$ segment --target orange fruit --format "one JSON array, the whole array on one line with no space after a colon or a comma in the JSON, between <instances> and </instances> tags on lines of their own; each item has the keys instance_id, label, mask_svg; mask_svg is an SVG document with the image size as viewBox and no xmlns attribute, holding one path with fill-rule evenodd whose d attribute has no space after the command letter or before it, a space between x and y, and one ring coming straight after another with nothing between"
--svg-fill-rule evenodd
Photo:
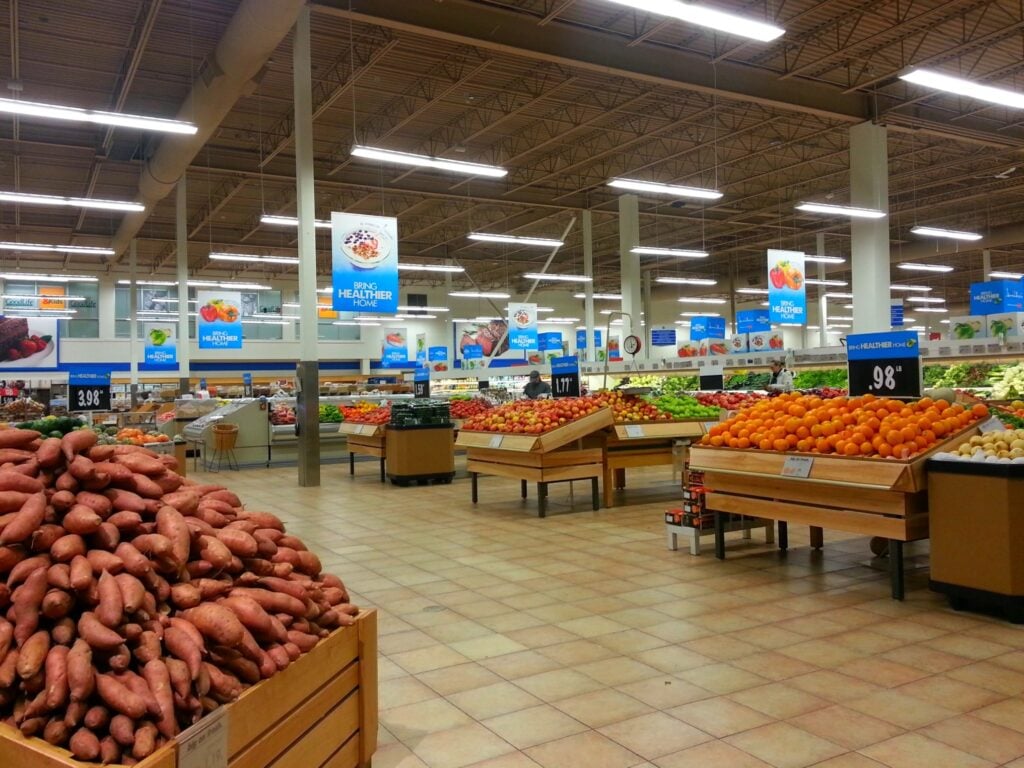
<instances>
[{"instance_id":1,"label":"orange fruit","mask_svg":"<svg viewBox=\"0 0 1024 768\"><path fill-rule=\"evenodd\" d=\"M869 442L863 442L860 446L860 454L864 456L868 456L874 454L875 452L874 446Z\"/></svg>"},{"instance_id":2,"label":"orange fruit","mask_svg":"<svg viewBox=\"0 0 1024 768\"><path fill-rule=\"evenodd\" d=\"M723 437L717 434L710 437L710 443L712 446L719 447L723 445L724 441Z\"/></svg>"},{"instance_id":3,"label":"orange fruit","mask_svg":"<svg viewBox=\"0 0 1024 768\"><path fill-rule=\"evenodd\" d=\"M988 409L983 405L979 403L974 405L971 409L971 413L974 417L979 418L983 418L988 415Z\"/></svg>"},{"instance_id":4,"label":"orange fruit","mask_svg":"<svg viewBox=\"0 0 1024 768\"><path fill-rule=\"evenodd\" d=\"M892 456L892 446L885 442L882 442L877 448L878 455L883 458L887 458Z\"/></svg>"},{"instance_id":5,"label":"orange fruit","mask_svg":"<svg viewBox=\"0 0 1024 768\"><path fill-rule=\"evenodd\" d=\"M789 444L787 440L779 438L779 439L774 440L773 445L774 450L779 451L785 451L789 449Z\"/></svg>"},{"instance_id":6,"label":"orange fruit","mask_svg":"<svg viewBox=\"0 0 1024 768\"><path fill-rule=\"evenodd\" d=\"M852 456L857 455L860 451L859 445L851 441L846 443L845 447L843 452L848 456Z\"/></svg>"},{"instance_id":7,"label":"orange fruit","mask_svg":"<svg viewBox=\"0 0 1024 768\"><path fill-rule=\"evenodd\" d=\"M746 449L750 447L751 443L750 439L744 436L737 439L737 443L736 447L742 449Z\"/></svg>"},{"instance_id":8,"label":"orange fruit","mask_svg":"<svg viewBox=\"0 0 1024 768\"><path fill-rule=\"evenodd\" d=\"M899 430L892 429L887 432L885 436L886 441L892 446L894 447L898 445L902 442L902 436Z\"/></svg>"}]
</instances>

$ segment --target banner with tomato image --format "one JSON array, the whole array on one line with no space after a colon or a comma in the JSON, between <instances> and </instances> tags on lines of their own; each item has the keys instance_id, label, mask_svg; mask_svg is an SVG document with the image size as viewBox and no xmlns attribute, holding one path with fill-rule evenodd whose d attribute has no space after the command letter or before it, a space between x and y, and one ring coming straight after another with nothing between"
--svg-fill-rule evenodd
<instances>
[{"instance_id":1,"label":"banner with tomato image","mask_svg":"<svg viewBox=\"0 0 1024 768\"><path fill-rule=\"evenodd\" d=\"M385 333L382 348L382 362L385 367L404 367L409 366L407 338L407 328L390 328Z\"/></svg>"},{"instance_id":2,"label":"banner with tomato image","mask_svg":"<svg viewBox=\"0 0 1024 768\"><path fill-rule=\"evenodd\" d=\"M198 348L203 349L241 349L243 342L241 315L242 298L240 292L199 290L197 294L198 315L197 322Z\"/></svg>"},{"instance_id":3,"label":"banner with tomato image","mask_svg":"<svg viewBox=\"0 0 1024 768\"><path fill-rule=\"evenodd\" d=\"M431 368L435 371L448 371L448 350L447 346L432 346L428 348L428 361Z\"/></svg>"},{"instance_id":4,"label":"banner with tomato image","mask_svg":"<svg viewBox=\"0 0 1024 768\"><path fill-rule=\"evenodd\" d=\"M772 323L789 323L806 324L806 290L804 272L804 252L768 249L767 252L769 317Z\"/></svg>"}]
</instances>

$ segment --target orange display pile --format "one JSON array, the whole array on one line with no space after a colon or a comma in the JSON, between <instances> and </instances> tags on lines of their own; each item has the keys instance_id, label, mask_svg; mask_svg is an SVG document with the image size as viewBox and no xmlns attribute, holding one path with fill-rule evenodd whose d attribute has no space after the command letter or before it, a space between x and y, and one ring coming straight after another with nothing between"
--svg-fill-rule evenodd
<instances>
[{"instance_id":1,"label":"orange display pile","mask_svg":"<svg viewBox=\"0 0 1024 768\"><path fill-rule=\"evenodd\" d=\"M340 406L339 410L342 414L345 422L352 423L381 425L390 422L390 406L381 406L366 402L360 402L353 406Z\"/></svg>"},{"instance_id":2,"label":"orange display pile","mask_svg":"<svg viewBox=\"0 0 1024 768\"><path fill-rule=\"evenodd\" d=\"M861 397L827 399L792 393L760 402L711 429L702 439L703 445L744 449L754 449L882 458L906 459L927 450L970 424L988 416L988 410L981 404L966 409L963 405L927 398L911 403L865 395Z\"/></svg>"},{"instance_id":3,"label":"orange display pile","mask_svg":"<svg viewBox=\"0 0 1024 768\"><path fill-rule=\"evenodd\" d=\"M492 410L467 419L462 426L463 431L484 431L506 433L540 434L597 411L601 406L592 398L564 398L555 400L521 400L506 404Z\"/></svg>"}]
</instances>

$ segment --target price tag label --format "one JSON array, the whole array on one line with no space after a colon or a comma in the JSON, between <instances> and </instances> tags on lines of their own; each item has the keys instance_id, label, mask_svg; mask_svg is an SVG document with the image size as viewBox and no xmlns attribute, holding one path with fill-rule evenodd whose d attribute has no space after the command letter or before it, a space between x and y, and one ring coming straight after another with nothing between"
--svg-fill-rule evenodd
<instances>
[{"instance_id":1,"label":"price tag label","mask_svg":"<svg viewBox=\"0 0 1024 768\"><path fill-rule=\"evenodd\" d=\"M849 387L851 396L871 394L881 397L920 397L922 385L919 345L916 332L888 332L868 334L854 334L847 337Z\"/></svg>"},{"instance_id":2,"label":"price tag label","mask_svg":"<svg viewBox=\"0 0 1024 768\"><path fill-rule=\"evenodd\" d=\"M787 456L782 471L782 476L789 477L807 478L812 470L814 459L810 457Z\"/></svg>"},{"instance_id":3,"label":"price tag label","mask_svg":"<svg viewBox=\"0 0 1024 768\"><path fill-rule=\"evenodd\" d=\"M503 436L501 435L496 435L491 437L487 447L494 449L498 449L502 446Z\"/></svg>"},{"instance_id":4,"label":"price tag label","mask_svg":"<svg viewBox=\"0 0 1024 768\"><path fill-rule=\"evenodd\" d=\"M413 386L414 394L414 398L430 398L430 384L429 379L425 381L415 381Z\"/></svg>"},{"instance_id":5,"label":"price tag label","mask_svg":"<svg viewBox=\"0 0 1024 768\"><path fill-rule=\"evenodd\" d=\"M361 435L366 433L368 429L371 425L366 424L358 425L356 433Z\"/></svg>"},{"instance_id":6,"label":"price tag label","mask_svg":"<svg viewBox=\"0 0 1024 768\"><path fill-rule=\"evenodd\" d=\"M578 357L572 356L570 357L562 357L553 359L551 363L552 377L552 393L554 398L573 397L580 397L580 381Z\"/></svg>"},{"instance_id":7,"label":"price tag label","mask_svg":"<svg viewBox=\"0 0 1024 768\"><path fill-rule=\"evenodd\" d=\"M228 724L224 707L220 707L204 717L196 724L182 732L178 737L177 768L226 768L228 764Z\"/></svg>"},{"instance_id":8,"label":"price tag label","mask_svg":"<svg viewBox=\"0 0 1024 768\"><path fill-rule=\"evenodd\" d=\"M641 425L626 425L625 431L628 438L641 438L645 437L644 427Z\"/></svg>"},{"instance_id":9,"label":"price tag label","mask_svg":"<svg viewBox=\"0 0 1024 768\"><path fill-rule=\"evenodd\" d=\"M74 411L95 411L110 410L110 374L87 371L72 371L69 375L69 386L68 390L69 408Z\"/></svg>"},{"instance_id":10,"label":"price tag label","mask_svg":"<svg viewBox=\"0 0 1024 768\"><path fill-rule=\"evenodd\" d=\"M1007 429L1006 425L996 417L994 416L979 426L982 433L997 431L1003 431Z\"/></svg>"}]
</instances>

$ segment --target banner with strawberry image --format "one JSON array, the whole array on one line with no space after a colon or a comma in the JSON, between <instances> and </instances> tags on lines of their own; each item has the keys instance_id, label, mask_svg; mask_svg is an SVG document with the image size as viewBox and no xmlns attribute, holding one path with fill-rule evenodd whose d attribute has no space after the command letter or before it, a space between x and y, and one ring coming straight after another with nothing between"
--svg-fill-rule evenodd
<instances>
[{"instance_id":1,"label":"banner with strawberry image","mask_svg":"<svg viewBox=\"0 0 1024 768\"><path fill-rule=\"evenodd\" d=\"M243 336L241 317L242 296L238 291L211 291L199 290L197 294L198 313L197 324L198 348L203 349L241 349Z\"/></svg>"},{"instance_id":2,"label":"banner with strawberry image","mask_svg":"<svg viewBox=\"0 0 1024 768\"><path fill-rule=\"evenodd\" d=\"M785 323L806 324L807 315L806 308L806 290L804 272L804 252L768 249L767 254L769 315L771 323Z\"/></svg>"}]
</instances>

